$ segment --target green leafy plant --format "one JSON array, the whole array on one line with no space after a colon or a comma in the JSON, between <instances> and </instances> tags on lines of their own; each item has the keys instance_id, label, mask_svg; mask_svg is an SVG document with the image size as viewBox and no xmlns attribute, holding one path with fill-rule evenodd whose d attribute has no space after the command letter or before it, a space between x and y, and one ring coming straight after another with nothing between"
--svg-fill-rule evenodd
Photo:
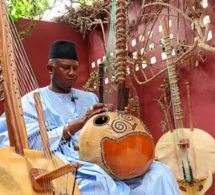
<instances>
[{"instance_id":1,"label":"green leafy plant","mask_svg":"<svg viewBox=\"0 0 215 195\"><path fill-rule=\"evenodd\" d=\"M6 0L6 2L9 14L11 19L15 22L19 20L21 18L36 19L40 19L40 18L45 11L50 5L48 0Z\"/></svg>"},{"instance_id":2,"label":"green leafy plant","mask_svg":"<svg viewBox=\"0 0 215 195\"><path fill-rule=\"evenodd\" d=\"M81 6L86 5L91 5L93 2L93 0L78 0L81 5Z\"/></svg>"},{"instance_id":3,"label":"green leafy plant","mask_svg":"<svg viewBox=\"0 0 215 195\"><path fill-rule=\"evenodd\" d=\"M17 22L20 18L35 19L40 19L41 15L42 16L46 9L50 7L49 2L48 0L6 0L6 3L10 19L13 22ZM35 27L36 23L32 21L33 22L29 22L28 25L25 26L25 30L19 31L20 38L23 39L23 36L29 35L31 34L31 30Z\"/></svg>"}]
</instances>

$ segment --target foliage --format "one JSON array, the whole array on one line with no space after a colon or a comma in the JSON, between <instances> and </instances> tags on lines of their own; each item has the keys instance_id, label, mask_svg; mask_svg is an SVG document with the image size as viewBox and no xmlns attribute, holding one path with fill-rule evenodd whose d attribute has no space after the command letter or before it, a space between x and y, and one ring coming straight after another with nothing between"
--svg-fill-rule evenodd
<instances>
[{"instance_id":1,"label":"foliage","mask_svg":"<svg viewBox=\"0 0 215 195\"><path fill-rule=\"evenodd\" d=\"M24 27L24 30L20 30L19 33L19 37L20 35L21 40L24 39L24 36L29 36L31 33L31 31L34 27L35 29L36 23L37 22L31 21L25 25L22 25L24 26L18 25L21 26L23 29Z\"/></svg>"},{"instance_id":2,"label":"foliage","mask_svg":"<svg viewBox=\"0 0 215 195\"><path fill-rule=\"evenodd\" d=\"M93 73L92 71L88 80L84 86L83 87L84 90L87 91L94 92L92 91L98 90L98 73L97 71L93 71Z\"/></svg>"},{"instance_id":3,"label":"foliage","mask_svg":"<svg viewBox=\"0 0 215 195\"><path fill-rule=\"evenodd\" d=\"M94 0L78 0L81 6L79 7L82 7L84 5L91 5L92 4Z\"/></svg>"},{"instance_id":4,"label":"foliage","mask_svg":"<svg viewBox=\"0 0 215 195\"><path fill-rule=\"evenodd\" d=\"M19 20L21 18L26 18L31 19L40 18L41 16L50 5L49 4L48 0L6 0L6 2L11 19L15 22Z\"/></svg>"}]
</instances>

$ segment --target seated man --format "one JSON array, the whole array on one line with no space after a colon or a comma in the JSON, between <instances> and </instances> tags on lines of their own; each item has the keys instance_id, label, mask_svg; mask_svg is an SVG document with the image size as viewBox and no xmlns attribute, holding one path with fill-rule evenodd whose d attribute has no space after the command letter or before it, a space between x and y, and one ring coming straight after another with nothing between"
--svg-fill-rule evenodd
<instances>
[{"instance_id":1,"label":"seated man","mask_svg":"<svg viewBox=\"0 0 215 195\"><path fill-rule=\"evenodd\" d=\"M78 59L75 46L73 42L58 40L51 45L47 69L50 75L50 85L36 90L40 92L43 106L44 115L47 127L47 131L50 141L51 152L60 158L65 162L76 163L83 165L77 172L76 180L82 194L85 195L89 194L100 195L175 195L179 194L178 186L173 174L169 167L159 162L153 161L147 173L139 177L122 181L116 181L109 176L102 168L95 164L81 161L79 158L78 152L73 149L78 143L78 139L82 128L89 118L90 118L96 114L106 111L106 106L102 103L98 103L98 97L94 94L73 88L78 76ZM41 140L33 95L34 91L29 93L22 98L22 102L24 115L30 147L32 149L42 150ZM4 147L9 145L8 140L7 129L5 115L3 114L0 119L0 146Z\"/></svg>"}]
</instances>

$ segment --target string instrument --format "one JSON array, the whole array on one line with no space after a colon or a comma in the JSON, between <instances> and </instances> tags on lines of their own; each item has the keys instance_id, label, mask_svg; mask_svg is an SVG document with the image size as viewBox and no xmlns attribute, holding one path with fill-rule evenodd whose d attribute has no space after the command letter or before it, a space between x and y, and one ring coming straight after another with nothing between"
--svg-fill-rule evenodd
<instances>
[{"instance_id":1,"label":"string instrument","mask_svg":"<svg viewBox=\"0 0 215 195\"><path fill-rule=\"evenodd\" d=\"M44 151L30 150L28 140L21 102L22 94L27 92L20 89L24 85L24 89L33 88L38 85L35 80L32 84L31 82L36 77L27 75L24 75L32 71L32 67L27 67L27 60L23 52L23 48L22 46L14 25L9 19L7 15L7 9L4 1L0 0L0 68L1 100L3 101L7 124L10 147L0 148L0 155L2 160L0 162L0 190L1 194L8 195L14 194L19 195L29 195L33 194L40 195L44 194L53 195L63 195L80 194L78 187L72 174L79 166L75 164L65 164L57 157L52 154L49 148L49 141L46 131L45 122L43 116L42 106L39 93L34 94L36 105L41 137Z\"/></svg>"},{"instance_id":2,"label":"string instrument","mask_svg":"<svg viewBox=\"0 0 215 195\"><path fill-rule=\"evenodd\" d=\"M122 180L136 177L144 174L149 169L154 157L154 144L152 136L142 121L133 115L124 113L124 109L128 102L129 90L126 86L126 44L126 11L125 0L117 0L116 19L116 62L117 76L116 80L117 86L117 111L110 111L93 116L84 126L81 132L78 143L79 147L79 156L81 160L93 163L95 163L101 167L113 178L117 180ZM103 72L99 69L99 91L100 96L99 101L103 102L103 91L102 82ZM102 65L100 65L101 69Z\"/></svg>"},{"instance_id":3,"label":"string instrument","mask_svg":"<svg viewBox=\"0 0 215 195\"><path fill-rule=\"evenodd\" d=\"M215 143L213 137L206 132L200 129L194 128L191 120L190 123L190 128L185 128L183 125L183 119L179 89L177 84L176 67L172 60L172 51L170 43L169 34L167 28L166 21L162 19L162 25L163 37L167 59L168 74L171 96L174 118L175 129L173 129L173 125L169 122L170 131L161 136L155 148L155 158L160 161L168 165L172 170L177 180L182 194L197 195L203 195L208 189L212 183L212 175L215 171ZM189 89L189 85L187 82L188 101L189 114L189 118L192 120L191 108ZM166 113L168 117L169 115L168 110Z\"/></svg>"}]
</instances>

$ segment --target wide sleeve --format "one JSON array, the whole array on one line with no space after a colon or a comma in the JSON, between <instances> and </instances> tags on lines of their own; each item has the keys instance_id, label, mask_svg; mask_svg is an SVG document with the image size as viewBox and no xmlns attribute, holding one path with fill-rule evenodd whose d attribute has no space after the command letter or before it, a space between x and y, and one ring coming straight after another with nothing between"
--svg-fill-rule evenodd
<instances>
[{"instance_id":1,"label":"wide sleeve","mask_svg":"<svg viewBox=\"0 0 215 195\"><path fill-rule=\"evenodd\" d=\"M0 147L8 147L10 145L9 142L7 127L6 118L5 113L3 113L0 118Z\"/></svg>"}]
</instances>

